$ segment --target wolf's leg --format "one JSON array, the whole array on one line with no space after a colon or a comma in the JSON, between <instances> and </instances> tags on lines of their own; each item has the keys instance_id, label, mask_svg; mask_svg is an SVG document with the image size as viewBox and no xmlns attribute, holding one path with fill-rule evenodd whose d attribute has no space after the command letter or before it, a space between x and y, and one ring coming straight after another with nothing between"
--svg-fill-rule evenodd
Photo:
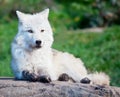
<instances>
[{"instance_id":1,"label":"wolf's leg","mask_svg":"<svg viewBox=\"0 0 120 97\"><path fill-rule=\"evenodd\" d=\"M64 73L60 75L58 79L58 81L66 81L75 82L75 80L67 74L65 73Z\"/></svg>"},{"instance_id":2,"label":"wolf's leg","mask_svg":"<svg viewBox=\"0 0 120 97\"><path fill-rule=\"evenodd\" d=\"M30 73L28 70L24 70L22 73L24 79L29 81L33 81L33 82L38 80L38 76L34 73Z\"/></svg>"}]
</instances>

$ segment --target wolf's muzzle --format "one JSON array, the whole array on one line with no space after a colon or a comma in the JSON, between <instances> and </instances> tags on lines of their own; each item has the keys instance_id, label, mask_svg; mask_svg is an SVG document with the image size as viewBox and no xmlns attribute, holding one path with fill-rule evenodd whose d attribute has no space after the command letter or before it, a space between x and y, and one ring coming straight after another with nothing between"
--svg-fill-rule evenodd
<instances>
[{"instance_id":1,"label":"wolf's muzzle","mask_svg":"<svg viewBox=\"0 0 120 97\"><path fill-rule=\"evenodd\" d=\"M40 40L36 40L36 48L41 48L41 45L42 41Z\"/></svg>"}]
</instances>

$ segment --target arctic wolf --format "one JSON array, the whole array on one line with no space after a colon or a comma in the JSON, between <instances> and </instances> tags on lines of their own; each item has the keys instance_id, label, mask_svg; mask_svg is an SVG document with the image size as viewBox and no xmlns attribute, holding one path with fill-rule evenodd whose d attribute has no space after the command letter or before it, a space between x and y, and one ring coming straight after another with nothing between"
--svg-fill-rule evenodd
<instances>
[{"instance_id":1,"label":"arctic wolf","mask_svg":"<svg viewBox=\"0 0 120 97\"><path fill-rule=\"evenodd\" d=\"M16 11L19 21L18 32L13 41L11 45L12 58L11 65L12 69L16 79L33 81L48 82L55 80L66 81L78 82L85 83L92 83L102 85L109 85L109 78L106 74L102 73L97 73L97 72L93 74L88 74L86 69L81 59L77 58L76 58L72 55L66 52L62 52L52 49L51 47L53 43L53 35L51 27L48 20L49 9L46 9L42 11L42 12L34 14L26 14L19 11Z\"/></svg>"}]
</instances>

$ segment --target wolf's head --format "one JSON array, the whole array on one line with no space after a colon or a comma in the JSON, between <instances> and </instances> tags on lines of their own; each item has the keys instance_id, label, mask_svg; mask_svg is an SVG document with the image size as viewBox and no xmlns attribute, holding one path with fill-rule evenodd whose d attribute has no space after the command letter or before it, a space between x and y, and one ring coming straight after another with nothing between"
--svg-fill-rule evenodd
<instances>
[{"instance_id":1,"label":"wolf's head","mask_svg":"<svg viewBox=\"0 0 120 97\"><path fill-rule=\"evenodd\" d=\"M16 39L17 43L24 47L24 48L31 49L40 49L45 47L47 48L51 47L52 43L53 43L53 39L52 30L48 20L49 9L45 9L45 10L39 13L33 14L26 14L19 11L16 11L17 15L19 20L18 33L16 37Z\"/></svg>"}]
</instances>

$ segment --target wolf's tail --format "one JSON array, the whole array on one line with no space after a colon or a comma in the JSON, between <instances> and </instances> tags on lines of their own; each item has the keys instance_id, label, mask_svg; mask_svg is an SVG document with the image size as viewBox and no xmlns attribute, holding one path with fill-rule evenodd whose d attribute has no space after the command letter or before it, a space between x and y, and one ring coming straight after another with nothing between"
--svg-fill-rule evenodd
<instances>
[{"instance_id":1,"label":"wolf's tail","mask_svg":"<svg viewBox=\"0 0 120 97\"><path fill-rule=\"evenodd\" d=\"M88 78L90 79L92 84L105 85L109 85L110 84L110 80L109 76L102 72L98 73L99 72L96 72L92 74L88 74Z\"/></svg>"}]
</instances>

